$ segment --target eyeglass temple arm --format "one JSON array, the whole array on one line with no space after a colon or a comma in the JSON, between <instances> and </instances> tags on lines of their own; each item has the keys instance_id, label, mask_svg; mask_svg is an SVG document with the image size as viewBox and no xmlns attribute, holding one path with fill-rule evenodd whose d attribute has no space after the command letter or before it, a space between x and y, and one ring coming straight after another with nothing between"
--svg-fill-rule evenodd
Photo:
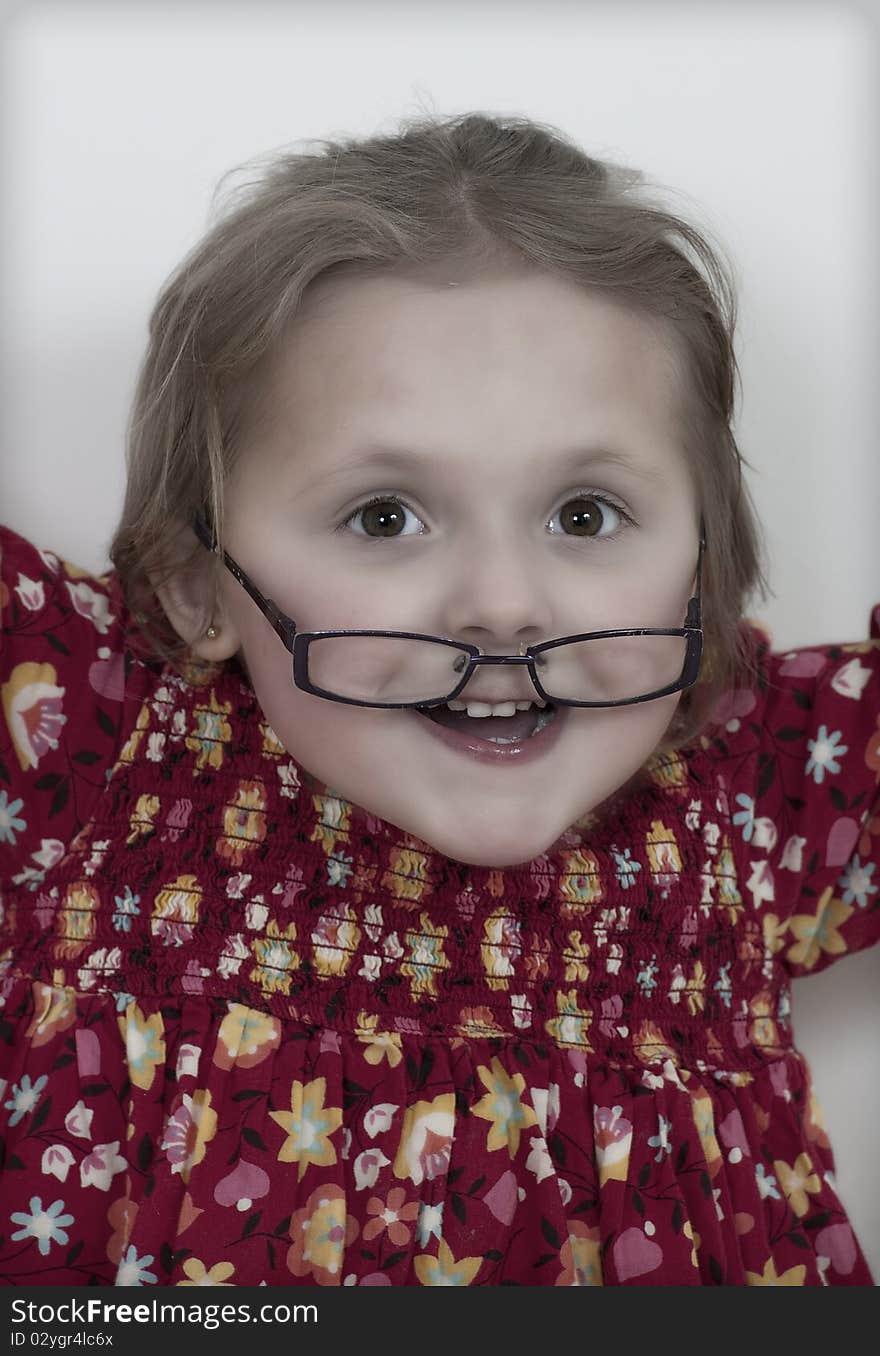
<instances>
[{"instance_id":1,"label":"eyeglass temple arm","mask_svg":"<svg viewBox=\"0 0 880 1356\"><path fill-rule=\"evenodd\" d=\"M293 642L296 632L296 626L292 619L282 612L273 601L262 593L245 572L227 552L222 551L221 555L228 569L260 608L280 637L288 650L292 652ZM686 628L701 629L701 593L703 556L706 545L706 534L704 521L701 514L698 561L696 572L697 580L696 593L689 601L685 624ZM213 534L201 512L196 512L193 516L191 525L200 542L213 554L217 554L218 548Z\"/></svg>"},{"instance_id":2,"label":"eyeglass temple arm","mask_svg":"<svg viewBox=\"0 0 880 1356\"><path fill-rule=\"evenodd\" d=\"M261 592L245 572L227 552L221 551L221 555L225 565L261 610L281 638L288 650L292 650L293 640L296 633L295 623L277 607L275 603ZM218 548L213 533L201 513L195 512L192 521L192 528L203 545L213 554L218 554Z\"/></svg>"},{"instance_id":3,"label":"eyeglass temple arm","mask_svg":"<svg viewBox=\"0 0 880 1356\"><path fill-rule=\"evenodd\" d=\"M701 629L702 624L701 615L702 563L707 540L704 521L701 514L698 561L696 571L696 593L689 601L685 624L685 628Z\"/></svg>"}]
</instances>

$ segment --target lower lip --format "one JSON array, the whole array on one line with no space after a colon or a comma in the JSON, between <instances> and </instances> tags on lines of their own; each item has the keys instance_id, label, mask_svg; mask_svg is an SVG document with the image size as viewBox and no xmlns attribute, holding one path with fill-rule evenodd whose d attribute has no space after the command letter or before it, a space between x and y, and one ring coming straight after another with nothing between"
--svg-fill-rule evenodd
<instances>
[{"instance_id":1,"label":"lower lip","mask_svg":"<svg viewBox=\"0 0 880 1356\"><path fill-rule=\"evenodd\" d=\"M557 706L553 720L539 733L529 737L520 743L501 745L495 744L472 735L457 732L436 723L428 717L414 712L413 716L430 735L454 750L479 762L495 765L521 765L539 760L554 748L562 734L570 708Z\"/></svg>"}]
</instances>

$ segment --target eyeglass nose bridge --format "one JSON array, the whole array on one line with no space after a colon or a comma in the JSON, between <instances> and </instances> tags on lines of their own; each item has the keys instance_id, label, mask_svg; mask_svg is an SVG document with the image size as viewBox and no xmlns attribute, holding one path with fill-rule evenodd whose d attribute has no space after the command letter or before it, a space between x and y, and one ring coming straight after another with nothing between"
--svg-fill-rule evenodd
<instances>
[{"instance_id":1,"label":"eyeglass nose bridge","mask_svg":"<svg viewBox=\"0 0 880 1356\"><path fill-rule=\"evenodd\" d=\"M471 660L472 665L489 664L499 665L508 664L530 665L532 661L532 656L521 654L509 656L481 655L473 656Z\"/></svg>"},{"instance_id":2,"label":"eyeglass nose bridge","mask_svg":"<svg viewBox=\"0 0 880 1356\"><path fill-rule=\"evenodd\" d=\"M536 670L535 656L526 653L527 648L526 644L520 644L520 654L514 655L493 655L479 654L469 656L468 673L472 676L475 668L479 665L525 665L529 671L529 675L533 685L540 696L545 696L539 682Z\"/></svg>"}]
</instances>

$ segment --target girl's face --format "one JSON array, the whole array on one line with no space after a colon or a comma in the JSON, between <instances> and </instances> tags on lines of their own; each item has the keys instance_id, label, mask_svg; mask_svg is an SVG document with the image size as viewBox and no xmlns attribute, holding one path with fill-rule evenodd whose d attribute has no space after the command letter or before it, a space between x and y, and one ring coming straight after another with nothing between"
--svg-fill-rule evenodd
<instances>
[{"instance_id":1,"label":"girl's face","mask_svg":"<svg viewBox=\"0 0 880 1356\"><path fill-rule=\"evenodd\" d=\"M678 435L679 379L671 346L652 323L537 270L451 283L449 271L435 280L402 274L319 280L310 290L294 332L273 371L261 429L249 439L227 493L227 550L301 630L372 629L411 631L469 641L489 654L517 654L521 646L592 630L681 626L695 582L699 511ZM221 637L195 647L209 659L240 651L266 718L290 754L325 787L465 863L499 867L531 860L633 776L657 746L673 715L680 695L617 709L560 708L545 732L517 746L486 743L478 719L469 721L480 756L447 738L418 711L358 708L319 698L293 686L291 656L233 575L223 572ZM538 700L524 666L478 667L461 698Z\"/></svg>"}]
</instances>

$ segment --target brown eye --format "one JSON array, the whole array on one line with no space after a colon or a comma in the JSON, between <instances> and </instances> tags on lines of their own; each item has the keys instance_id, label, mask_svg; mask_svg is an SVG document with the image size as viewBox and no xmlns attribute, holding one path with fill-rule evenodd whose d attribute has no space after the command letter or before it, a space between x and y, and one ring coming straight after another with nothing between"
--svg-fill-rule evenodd
<instances>
[{"instance_id":1,"label":"brown eye","mask_svg":"<svg viewBox=\"0 0 880 1356\"><path fill-rule=\"evenodd\" d=\"M608 520L610 514L610 532L614 531L615 526L614 519L619 513L610 502L591 496L579 496L565 504L558 513L562 531L567 534L583 537L599 537L606 527L605 535L610 535Z\"/></svg>"},{"instance_id":2,"label":"brown eye","mask_svg":"<svg viewBox=\"0 0 880 1356\"><path fill-rule=\"evenodd\" d=\"M414 535L412 531L407 531L407 514L418 524L418 518L400 501L391 497L375 498L351 514L346 521L356 535L369 537L375 540Z\"/></svg>"},{"instance_id":3,"label":"brown eye","mask_svg":"<svg viewBox=\"0 0 880 1356\"><path fill-rule=\"evenodd\" d=\"M393 501L384 501L369 505L363 511L363 524L368 535L385 536L394 536L399 534L404 524L404 515L400 506Z\"/></svg>"}]
</instances>

